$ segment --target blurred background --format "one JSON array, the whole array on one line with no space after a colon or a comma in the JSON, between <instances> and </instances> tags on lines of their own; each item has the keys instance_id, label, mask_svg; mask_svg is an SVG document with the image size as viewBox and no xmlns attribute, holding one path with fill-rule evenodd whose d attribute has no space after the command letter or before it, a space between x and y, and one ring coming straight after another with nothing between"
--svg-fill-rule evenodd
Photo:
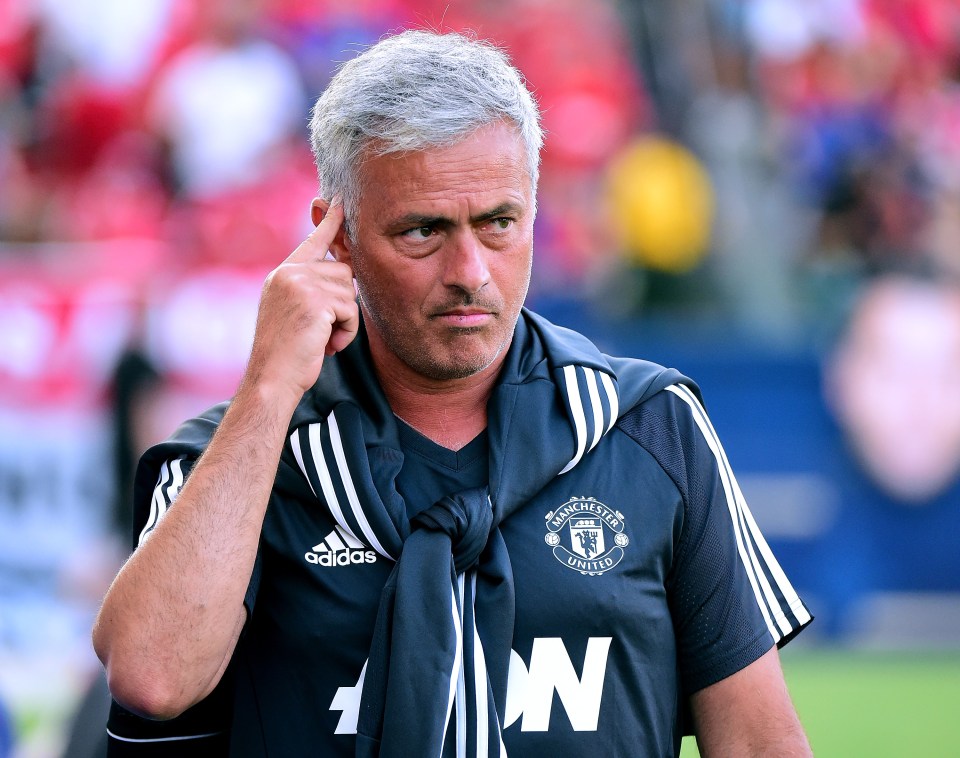
<instances>
[{"instance_id":1,"label":"blurred background","mask_svg":"<svg viewBox=\"0 0 960 758\"><path fill-rule=\"evenodd\" d=\"M307 111L337 65L386 33L410 26L473 31L506 47L540 101L546 131L530 305L556 322L583 330L605 349L674 365L697 380L756 519L817 620L783 655L788 679L818 755L957 755L960 644L960 0L431 0L0 0L0 758L94 755L85 728L100 734L102 698L88 632L101 596L130 548L128 501L133 463L143 447L168 435L179 421L232 394L247 355L262 278L306 235L316 182L306 138Z\"/></svg>"}]
</instances>

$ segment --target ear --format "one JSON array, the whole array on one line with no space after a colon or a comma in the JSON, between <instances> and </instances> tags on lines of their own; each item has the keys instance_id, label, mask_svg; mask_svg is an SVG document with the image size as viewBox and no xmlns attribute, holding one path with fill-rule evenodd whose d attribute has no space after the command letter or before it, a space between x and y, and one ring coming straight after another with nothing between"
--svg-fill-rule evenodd
<instances>
[{"instance_id":1,"label":"ear","mask_svg":"<svg viewBox=\"0 0 960 758\"><path fill-rule=\"evenodd\" d=\"M330 245L329 251L337 261L351 264L351 250L352 246L349 237L345 231L345 225L342 224L338 230L334 239ZM311 221L315 227L323 220L332 202L316 196L311 203Z\"/></svg>"}]
</instances>

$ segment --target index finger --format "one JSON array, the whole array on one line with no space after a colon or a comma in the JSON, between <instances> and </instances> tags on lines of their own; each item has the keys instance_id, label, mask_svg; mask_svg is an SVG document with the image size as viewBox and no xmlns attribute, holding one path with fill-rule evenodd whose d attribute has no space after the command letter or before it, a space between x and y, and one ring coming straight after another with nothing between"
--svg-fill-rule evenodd
<instances>
[{"instance_id":1,"label":"index finger","mask_svg":"<svg viewBox=\"0 0 960 758\"><path fill-rule=\"evenodd\" d=\"M288 257L285 262L297 263L324 259L344 221L344 211L342 203L336 198L328 207L323 219L295 250Z\"/></svg>"}]
</instances>

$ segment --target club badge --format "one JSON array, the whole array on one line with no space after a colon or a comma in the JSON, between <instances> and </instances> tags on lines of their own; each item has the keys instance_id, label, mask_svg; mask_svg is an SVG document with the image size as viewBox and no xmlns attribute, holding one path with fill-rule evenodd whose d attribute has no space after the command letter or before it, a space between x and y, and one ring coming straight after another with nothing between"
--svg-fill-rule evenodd
<instances>
[{"instance_id":1,"label":"club badge","mask_svg":"<svg viewBox=\"0 0 960 758\"><path fill-rule=\"evenodd\" d=\"M574 497L555 510L547 514L545 520L548 531L544 540L560 563L585 575L600 575L613 568L622 560L629 538L624 532L624 515L591 497Z\"/></svg>"}]
</instances>

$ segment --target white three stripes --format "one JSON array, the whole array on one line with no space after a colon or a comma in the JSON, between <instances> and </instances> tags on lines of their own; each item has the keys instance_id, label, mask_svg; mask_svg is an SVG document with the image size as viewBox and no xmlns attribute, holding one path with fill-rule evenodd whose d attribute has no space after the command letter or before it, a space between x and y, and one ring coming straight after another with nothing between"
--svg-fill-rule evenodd
<instances>
[{"instance_id":1,"label":"white three stripes","mask_svg":"<svg viewBox=\"0 0 960 758\"><path fill-rule=\"evenodd\" d=\"M164 462L161 466L151 502L151 510L147 521L138 538L138 545L142 543L146 537L156 526L160 519L178 495L184 484L184 477L182 467L184 456Z\"/></svg>"},{"instance_id":2,"label":"white three stripes","mask_svg":"<svg viewBox=\"0 0 960 758\"><path fill-rule=\"evenodd\" d=\"M383 546L374 532L360 503L352 476L350 472L334 411L327 418L328 427L337 476L347 497L347 503L362 532L367 544L383 556L391 560L396 560ZM348 534L359 541L360 537L349 525L344 515L344 511L335 489L332 471L322 450L321 437L321 423L309 424L308 430L309 452L319 480L324 499L338 525ZM290 436L291 447L297 461L309 484L310 479L301 447L298 431L294 431ZM314 496L318 494L314 489Z\"/></svg>"},{"instance_id":3,"label":"white three stripes","mask_svg":"<svg viewBox=\"0 0 960 758\"><path fill-rule=\"evenodd\" d=\"M783 612L767 576L767 570L773 578L780 592L799 622L803 624L810 620L810 616L770 550L751 514L714 429L703 408L689 389L681 385L671 385L666 389L681 398L691 409L694 418L716 460L733 526L738 552L743 563L757 603L775 643L792 630L790 621Z\"/></svg>"},{"instance_id":4,"label":"white three stripes","mask_svg":"<svg viewBox=\"0 0 960 758\"><path fill-rule=\"evenodd\" d=\"M603 435L611 430L618 417L619 403L616 389L609 375L587 367L578 367L583 371L586 391L590 401L590 414L593 424L592 438L588 436L587 412L584 408L581 398L581 387L577 365L563 366L563 376L571 419L576 437L576 451L572 459L559 473L567 473L579 463L584 454L595 447ZM609 409L609 415L605 424L601 392L606 398Z\"/></svg>"}]
</instances>

